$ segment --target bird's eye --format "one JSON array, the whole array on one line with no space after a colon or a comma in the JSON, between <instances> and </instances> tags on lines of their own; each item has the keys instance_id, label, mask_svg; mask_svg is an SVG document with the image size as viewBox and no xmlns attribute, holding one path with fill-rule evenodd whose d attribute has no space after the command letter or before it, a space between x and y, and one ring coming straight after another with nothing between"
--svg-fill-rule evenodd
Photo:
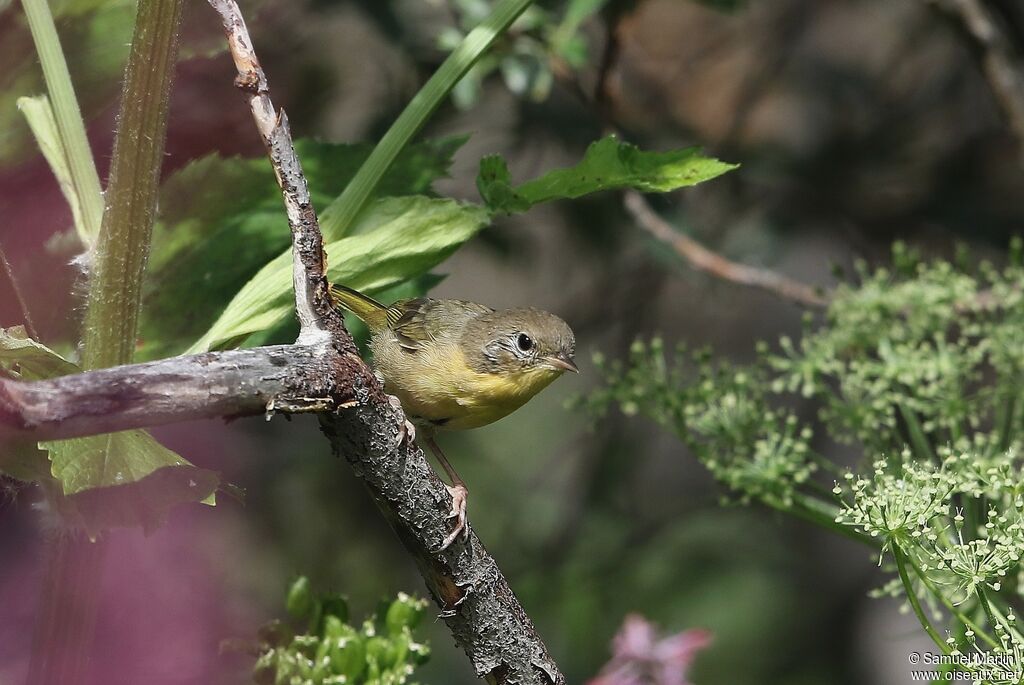
<instances>
[{"instance_id":1,"label":"bird's eye","mask_svg":"<svg viewBox=\"0 0 1024 685\"><path fill-rule=\"evenodd\" d=\"M516 345L521 352L528 352L534 348L534 342L526 333L519 333L516 338Z\"/></svg>"}]
</instances>

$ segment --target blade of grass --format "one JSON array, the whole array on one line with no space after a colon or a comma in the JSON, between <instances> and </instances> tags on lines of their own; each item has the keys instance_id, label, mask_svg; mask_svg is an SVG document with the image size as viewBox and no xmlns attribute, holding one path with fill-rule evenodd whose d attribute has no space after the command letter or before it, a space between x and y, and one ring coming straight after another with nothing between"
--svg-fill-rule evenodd
<instances>
[{"instance_id":1,"label":"blade of grass","mask_svg":"<svg viewBox=\"0 0 1024 685\"><path fill-rule=\"evenodd\" d=\"M76 195L81 205L81 217L82 227L79 234L84 244L89 248L94 245L99 235L103 212L103 198L101 186L78 103L51 12L46 0L21 0L30 30L39 57L47 87L62 151Z\"/></svg>"},{"instance_id":2,"label":"blade of grass","mask_svg":"<svg viewBox=\"0 0 1024 685\"><path fill-rule=\"evenodd\" d=\"M72 211L73 220L77 234L86 245L90 245L88 229L84 222L84 208L72 175L69 164L49 99L46 95L32 97L22 97L17 100L17 106L24 116L42 153L57 180L62 192Z\"/></svg>"},{"instance_id":3,"label":"blade of grass","mask_svg":"<svg viewBox=\"0 0 1024 685\"><path fill-rule=\"evenodd\" d=\"M321 226L326 242L335 241L345 236L359 212L364 208L381 178L400 152L418 132L429 117L449 94L451 90L473 65L522 13L532 4L532 0L502 0L489 17L471 31L448 57L437 71L417 93L380 141L370 156L340 196L333 201L321 215Z\"/></svg>"}]
</instances>

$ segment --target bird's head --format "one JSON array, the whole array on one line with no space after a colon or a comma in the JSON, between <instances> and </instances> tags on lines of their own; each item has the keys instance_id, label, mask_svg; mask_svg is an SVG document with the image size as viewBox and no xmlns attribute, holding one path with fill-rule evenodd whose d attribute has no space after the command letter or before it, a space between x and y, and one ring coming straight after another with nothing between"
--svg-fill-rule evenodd
<instances>
[{"instance_id":1,"label":"bird's head","mask_svg":"<svg viewBox=\"0 0 1024 685\"><path fill-rule=\"evenodd\" d=\"M579 372L574 360L575 350L575 337L567 323L557 316L546 311L530 308L517 308L488 313L468 324L462 338L464 348L471 351L471 363L477 371L501 375L529 377L549 382L566 371Z\"/></svg>"}]
</instances>

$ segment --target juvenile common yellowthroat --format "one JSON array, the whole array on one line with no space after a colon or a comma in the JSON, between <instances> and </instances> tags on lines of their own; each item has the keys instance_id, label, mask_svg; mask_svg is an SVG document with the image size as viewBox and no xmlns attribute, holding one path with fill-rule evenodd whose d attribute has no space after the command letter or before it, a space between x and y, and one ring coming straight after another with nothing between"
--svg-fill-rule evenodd
<instances>
[{"instance_id":1,"label":"juvenile common yellowthroat","mask_svg":"<svg viewBox=\"0 0 1024 685\"><path fill-rule=\"evenodd\" d=\"M424 298L401 300L388 306L343 285L330 286L334 303L358 316L370 328L374 370L383 382L387 393L398 398L407 416L416 424L453 484L446 486L453 499L450 517L456 519L455 527L439 548L446 549L465 528L468 492L464 482L450 464L434 440L434 430L465 430L489 424L516 410L566 371L579 372L574 360L575 340L572 330L559 316L535 308L517 308L498 311L483 305L465 301Z\"/></svg>"}]
</instances>

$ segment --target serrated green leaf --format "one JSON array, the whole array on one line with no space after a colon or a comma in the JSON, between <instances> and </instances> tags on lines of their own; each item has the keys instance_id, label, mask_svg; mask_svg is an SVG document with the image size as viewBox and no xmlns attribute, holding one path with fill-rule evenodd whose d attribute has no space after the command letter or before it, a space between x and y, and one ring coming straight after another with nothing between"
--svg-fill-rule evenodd
<instances>
[{"instance_id":1,"label":"serrated green leaf","mask_svg":"<svg viewBox=\"0 0 1024 685\"><path fill-rule=\"evenodd\" d=\"M489 213L481 207L444 199L413 196L400 198L383 198L372 204L357 220L352 235L327 245L329 280L361 290L380 290L425 273L447 257L488 223ZM293 313L292 264L290 250L266 266L239 292L207 333L187 351L193 353L212 349L277 325Z\"/></svg>"},{"instance_id":2,"label":"serrated green leaf","mask_svg":"<svg viewBox=\"0 0 1024 685\"><path fill-rule=\"evenodd\" d=\"M154 230L149 270L145 284L140 334L144 344L136 358L149 359L173 355L203 334L224 310L230 300L264 266L290 246L290 232L273 171L266 159L224 158L214 155L193 162L167 179L161 193L162 216ZM309 182L314 206L325 206L344 188L373 149L370 145L343 145L301 140L295 144ZM429 193L432 182L447 175L453 154L467 139L461 135L412 145L402 154L383 179L380 192L391 196Z\"/></svg>"},{"instance_id":3,"label":"serrated green leaf","mask_svg":"<svg viewBox=\"0 0 1024 685\"><path fill-rule=\"evenodd\" d=\"M716 177L739 166L703 156L698 148L661 152L646 152L611 135L590 145L580 163L573 167L552 171L541 177L513 187L506 161L498 155L482 158L477 183L481 196L492 211L509 213L522 212L539 203L556 199L575 198L591 193L609 189L632 188L646 192L663 192L694 185Z\"/></svg>"},{"instance_id":4,"label":"serrated green leaf","mask_svg":"<svg viewBox=\"0 0 1024 685\"><path fill-rule=\"evenodd\" d=\"M69 498L64 504L66 511L92 533L113 525L140 524L148 528L159 522L170 507L183 502L204 500L210 502L219 480L216 474L195 467L179 455L161 445L144 430L132 430L117 433L38 443L20 440L4 444L0 452L0 471L20 480L45 481L51 474L59 483L63 494ZM25 381L47 379L81 372L79 367L44 345L30 338L22 326L0 330L0 368ZM51 462L47 466L46 451Z\"/></svg>"}]
</instances>

